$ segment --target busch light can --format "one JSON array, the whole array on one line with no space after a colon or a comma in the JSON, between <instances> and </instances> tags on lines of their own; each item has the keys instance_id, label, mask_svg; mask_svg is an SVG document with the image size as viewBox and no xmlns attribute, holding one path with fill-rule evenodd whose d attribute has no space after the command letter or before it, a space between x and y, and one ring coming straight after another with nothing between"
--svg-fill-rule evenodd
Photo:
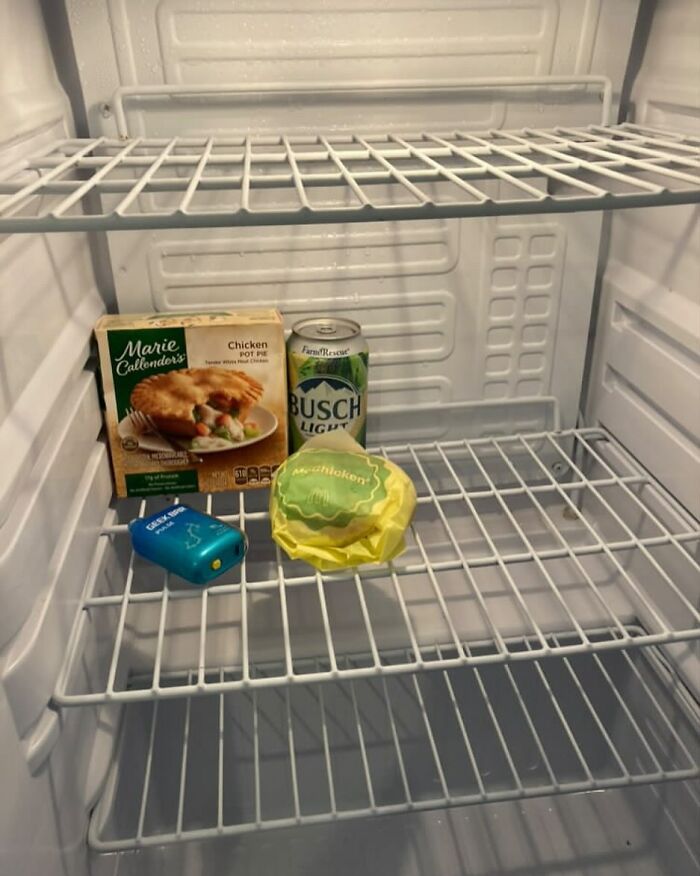
<instances>
[{"instance_id":1,"label":"busch light can","mask_svg":"<svg viewBox=\"0 0 700 876\"><path fill-rule=\"evenodd\" d=\"M366 438L368 348L359 325L349 319L330 317L307 318L294 324L287 346L289 393L289 415L291 452L297 451L309 438L334 430L344 429L364 447Z\"/></svg>"}]
</instances>

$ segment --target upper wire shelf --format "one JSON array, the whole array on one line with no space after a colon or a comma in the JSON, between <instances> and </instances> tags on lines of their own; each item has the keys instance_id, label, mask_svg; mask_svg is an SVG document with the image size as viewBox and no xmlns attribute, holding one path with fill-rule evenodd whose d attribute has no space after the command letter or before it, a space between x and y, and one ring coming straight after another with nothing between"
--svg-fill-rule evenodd
<instances>
[{"instance_id":1,"label":"upper wire shelf","mask_svg":"<svg viewBox=\"0 0 700 876\"><path fill-rule=\"evenodd\" d=\"M476 132L460 131L370 135L344 133L283 136L64 139L27 160L0 184L0 232L25 232L250 226L432 218L446 218L584 211L700 202L700 137L631 124Z\"/></svg>"},{"instance_id":2,"label":"upper wire shelf","mask_svg":"<svg viewBox=\"0 0 700 876\"><path fill-rule=\"evenodd\" d=\"M185 497L187 501L243 528L251 544L245 562L206 588L194 588L140 559L130 549L127 520L159 510L168 499L119 502L120 517L104 526L93 575L84 595L53 701L61 705L140 701L494 664L515 664L535 659L682 642L700 638L700 613L697 606L699 527L608 434L597 428L520 436L393 446L379 449L406 470L415 482L419 500L404 553L392 563L322 575L303 562L288 560L271 541L266 491ZM384 659L384 655L399 650L401 658ZM371 655L358 663L356 654ZM631 625L643 630L631 636ZM612 631L601 639L599 629Z\"/></svg>"}]
</instances>

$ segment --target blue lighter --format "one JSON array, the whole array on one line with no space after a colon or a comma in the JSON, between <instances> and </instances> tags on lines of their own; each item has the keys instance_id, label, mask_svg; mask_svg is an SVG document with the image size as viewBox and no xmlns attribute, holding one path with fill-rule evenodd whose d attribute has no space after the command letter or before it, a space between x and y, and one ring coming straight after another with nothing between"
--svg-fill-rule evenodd
<instances>
[{"instance_id":1,"label":"blue lighter","mask_svg":"<svg viewBox=\"0 0 700 876\"><path fill-rule=\"evenodd\" d=\"M128 524L134 550L140 555L194 584L204 585L234 566L242 562L247 551L247 539L244 533L212 516L197 511L183 504L176 504L147 517L133 520Z\"/></svg>"}]
</instances>

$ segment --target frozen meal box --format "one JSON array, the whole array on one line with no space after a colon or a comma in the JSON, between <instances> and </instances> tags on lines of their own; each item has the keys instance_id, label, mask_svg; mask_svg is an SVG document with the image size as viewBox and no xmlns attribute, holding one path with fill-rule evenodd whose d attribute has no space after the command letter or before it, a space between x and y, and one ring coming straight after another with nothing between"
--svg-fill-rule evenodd
<instances>
[{"instance_id":1,"label":"frozen meal box","mask_svg":"<svg viewBox=\"0 0 700 876\"><path fill-rule=\"evenodd\" d=\"M285 347L281 315L274 309L261 309L227 313L168 315L110 315L100 318L95 329L99 350L108 433L118 497L247 489L269 485L272 476L287 454L287 407Z\"/></svg>"}]
</instances>

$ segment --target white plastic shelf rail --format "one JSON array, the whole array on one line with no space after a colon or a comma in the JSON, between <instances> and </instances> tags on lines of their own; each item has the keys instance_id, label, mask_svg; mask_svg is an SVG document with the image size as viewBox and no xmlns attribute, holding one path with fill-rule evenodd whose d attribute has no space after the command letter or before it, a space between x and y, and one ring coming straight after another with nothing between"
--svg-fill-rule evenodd
<instances>
[{"instance_id":1,"label":"white plastic shelf rail","mask_svg":"<svg viewBox=\"0 0 700 876\"><path fill-rule=\"evenodd\" d=\"M245 562L203 590L175 580L131 552L126 520L159 509L165 500L119 502L123 521L105 525L94 572L84 594L54 698L61 705L170 699L177 697L492 664L514 664L534 659L679 642L700 637L700 614L696 606L700 542L698 526L612 438L598 428L532 435L396 446L379 449L405 469L415 482L419 502L404 554L388 565L320 575L304 562L288 560L270 540L267 491L190 497L192 503L242 527L251 545ZM372 660L357 665L345 658L368 652ZM613 629L616 634L600 639L595 629ZM403 657L386 659L383 654L399 649ZM523 635L532 643L523 650ZM632 636L630 626L643 628Z\"/></svg>"},{"instance_id":2,"label":"white plastic shelf rail","mask_svg":"<svg viewBox=\"0 0 700 876\"><path fill-rule=\"evenodd\" d=\"M307 686L282 690L256 690L205 698L131 704L125 709L117 750L104 792L93 815L89 832L90 846L105 852L273 829L397 813L696 778L700 773L697 762L697 707L652 649L564 657L561 661L543 661ZM617 638L618 630L602 631L594 642L602 644ZM554 636L548 639L552 650L562 649L566 642ZM525 653L539 644L526 639L518 644ZM437 648L436 662L450 655Z\"/></svg>"},{"instance_id":3,"label":"white plastic shelf rail","mask_svg":"<svg viewBox=\"0 0 700 876\"><path fill-rule=\"evenodd\" d=\"M10 177L0 181L0 232L236 226L484 216L578 211L700 202L700 137L629 124L625 125L503 131L367 135L253 136L234 138L110 139L62 140L41 154L28 158Z\"/></svg>"}]
</instances>

